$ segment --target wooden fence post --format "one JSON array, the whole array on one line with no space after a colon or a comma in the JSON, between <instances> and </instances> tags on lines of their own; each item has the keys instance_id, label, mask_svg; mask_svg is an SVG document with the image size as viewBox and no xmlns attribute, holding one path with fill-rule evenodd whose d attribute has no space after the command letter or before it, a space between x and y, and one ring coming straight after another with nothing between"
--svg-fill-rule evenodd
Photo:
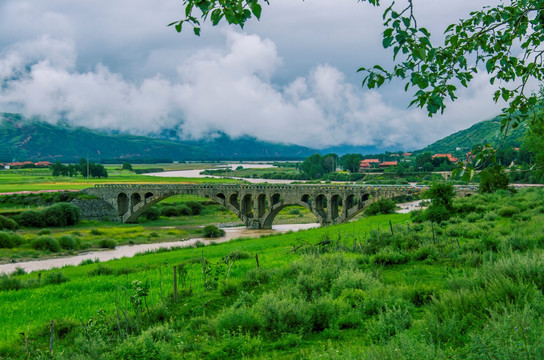
<instances>
[{"instance_id":1,"label":"wooden fence post","mask_svg":"<svg viewBox=\"0 0 544 360\"><path fill-rule=\"evenodd\" d=\"M177 266L173 266L173 280L174 298L174 302L177 302L178 298L177 285Z\"/></svg>"},{"instance_id":2,"label":"wooden fence post","mask_svg":"<svg viewBox=\"0 0 544 360\"><path fill-rule=\"evenodd\" d=\"M50 324L50 353L51 357L53 355L53 351L54 335L54 321L51 321Z\"/></svg>"}]
</instances>

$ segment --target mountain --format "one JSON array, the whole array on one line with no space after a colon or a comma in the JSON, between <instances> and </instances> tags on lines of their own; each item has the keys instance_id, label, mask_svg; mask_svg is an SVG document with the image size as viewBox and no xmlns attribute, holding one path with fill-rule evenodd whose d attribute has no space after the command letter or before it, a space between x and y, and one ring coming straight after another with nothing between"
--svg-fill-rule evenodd
<instances>
[{"instance_id":1,"label":"mountain","mask_svg":"<svg viewBox=\"0 0 544 360\"><path fill-rule=\"evenodd\" d=\"M123 134L109 134L80 127L74 127L64 123L55 125L33 119L28 119L18 114L0 113L0 161L25 160L41 160L71 162L77 161L82 157L88 157L93 161L112 159L136 162L167 161L226 160L249 160L302 159L314 153L315 150L300 146L265 142L249 137L232 139L225 135L210 140L188 141L175 141Z\"/></svg>"},{"instance_id":2,"label":"mountain","mask_svg":"<svg viewBox=\"0 0 544 360\"><path fill-rule=\"evenodd\" d=\"M467 129L459 131L442 139L437 141L430 145L416 152L449 153L456 155L462 155L471 150L475 145L487 143L491 144L493 147L497 147L502 141L503 137L500 132L500 118L494 118L494 119L483 121L476 124ZM520 147L524 136L528 127L522 126L515 129L509 130L503 147Z\"/></svg>"}]
</instances>

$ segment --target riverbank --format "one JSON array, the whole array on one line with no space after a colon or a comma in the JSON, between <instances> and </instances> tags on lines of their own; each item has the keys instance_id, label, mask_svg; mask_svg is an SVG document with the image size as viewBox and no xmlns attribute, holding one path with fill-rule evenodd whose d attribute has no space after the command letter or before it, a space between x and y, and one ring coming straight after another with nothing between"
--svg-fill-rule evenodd
<instances>
[{"instance_id":1,"label":"riverbank","mask_svg":"<svg viewBox=\"0 0 544 360\"><path fill-rule=\"evenodd\" d=\"M162 242L157 242L148 244L128 245L120 246L114 249L108 250L95 250L87 252L83 252L74 256L65 256L46 259L4 264L0 265L0 273L8 274L13 272L20 268L27 272L46 270L68 266L76 266L87 260L99 261L101 262L128 257L132 257L139 253L151 251L155 251L162 248L168 249L180 247L190 247L199 244L206 245L222 243L239 238L257 238L262 236L279 234L291 231L296 231L319 227L319 223L312 223L308 224L292 224L274 225L272 229L261 229L257 230L244 227L238 227L224 228L225 235L218 238L201 238L181 239L176 241Z\"/></svg>"}]
</instances>

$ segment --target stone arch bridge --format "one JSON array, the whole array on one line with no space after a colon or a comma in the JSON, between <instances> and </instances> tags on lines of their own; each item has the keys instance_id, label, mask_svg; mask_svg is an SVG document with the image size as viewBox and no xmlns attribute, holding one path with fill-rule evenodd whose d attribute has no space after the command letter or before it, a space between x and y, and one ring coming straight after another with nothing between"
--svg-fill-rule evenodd
<instances>
[{"instance_id":1,"label":"stone arch bridge","mask_svg":"<svg viewBox=\"0 0 544 360\"><path fill-rule=\"evenodd\" d=\"M210 199L224 206L235 214L250 228L261 229L271 228L274 218L285 207L295 205L303 206L312 212L322 225L328 225L346 222L365 209L372 202L384 198L392 198L404 195L411 195L419 193L425 189L424 187L408 186L371 186L349 185L312 185L268 184L264 185L230 184L200 184L196 185L180 184L107 184L85 189L84 193L95 196L101 199L101 206L107 207L109 215L123 222L133 222L149 208L163 199L180 194L190 194Z\"/></svg>"}]
</instances>

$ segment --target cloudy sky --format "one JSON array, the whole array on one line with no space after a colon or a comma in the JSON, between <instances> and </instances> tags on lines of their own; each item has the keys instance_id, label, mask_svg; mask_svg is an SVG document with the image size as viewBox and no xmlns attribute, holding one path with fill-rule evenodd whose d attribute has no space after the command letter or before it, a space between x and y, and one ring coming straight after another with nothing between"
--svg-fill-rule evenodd
<instances>
[{"instance_id":1,"label":"cloudy sky","mask_svg":"<svg viewBox=\"0 0 544 360\"><path fill-rule=\"evenodd\" d=\"M243 29L226 26L204 26L201 37L194 36L188 27L181 35L165 25L182 17L183 9L180 0L145 1L141 0L1 0L0 9L0 112L18 112L53 122L63 119L75 125L98 129L109 129L136 134L154 134L173 129L184 139L210 138L221 132L234 137L249 135L268 141L291 143L313 147L326 147L342 144L415 149L497 114L504 104L494 104L491 99L493 89L485 75L477 76L468 89L459 93L459 100L449 105L445 114L428 119L424 111L407 107L410 101L410 94L405 94L401 83L387 84L378 91L362 89L357 67L390 63L391 53L381 48L382 10L354 0L271 0L271 5L264 7L261 22L253 19ZM484 0L414 0L419 26L426 26L438 40L444 26L490 2Z\"/></svg>"}]
</instances>

